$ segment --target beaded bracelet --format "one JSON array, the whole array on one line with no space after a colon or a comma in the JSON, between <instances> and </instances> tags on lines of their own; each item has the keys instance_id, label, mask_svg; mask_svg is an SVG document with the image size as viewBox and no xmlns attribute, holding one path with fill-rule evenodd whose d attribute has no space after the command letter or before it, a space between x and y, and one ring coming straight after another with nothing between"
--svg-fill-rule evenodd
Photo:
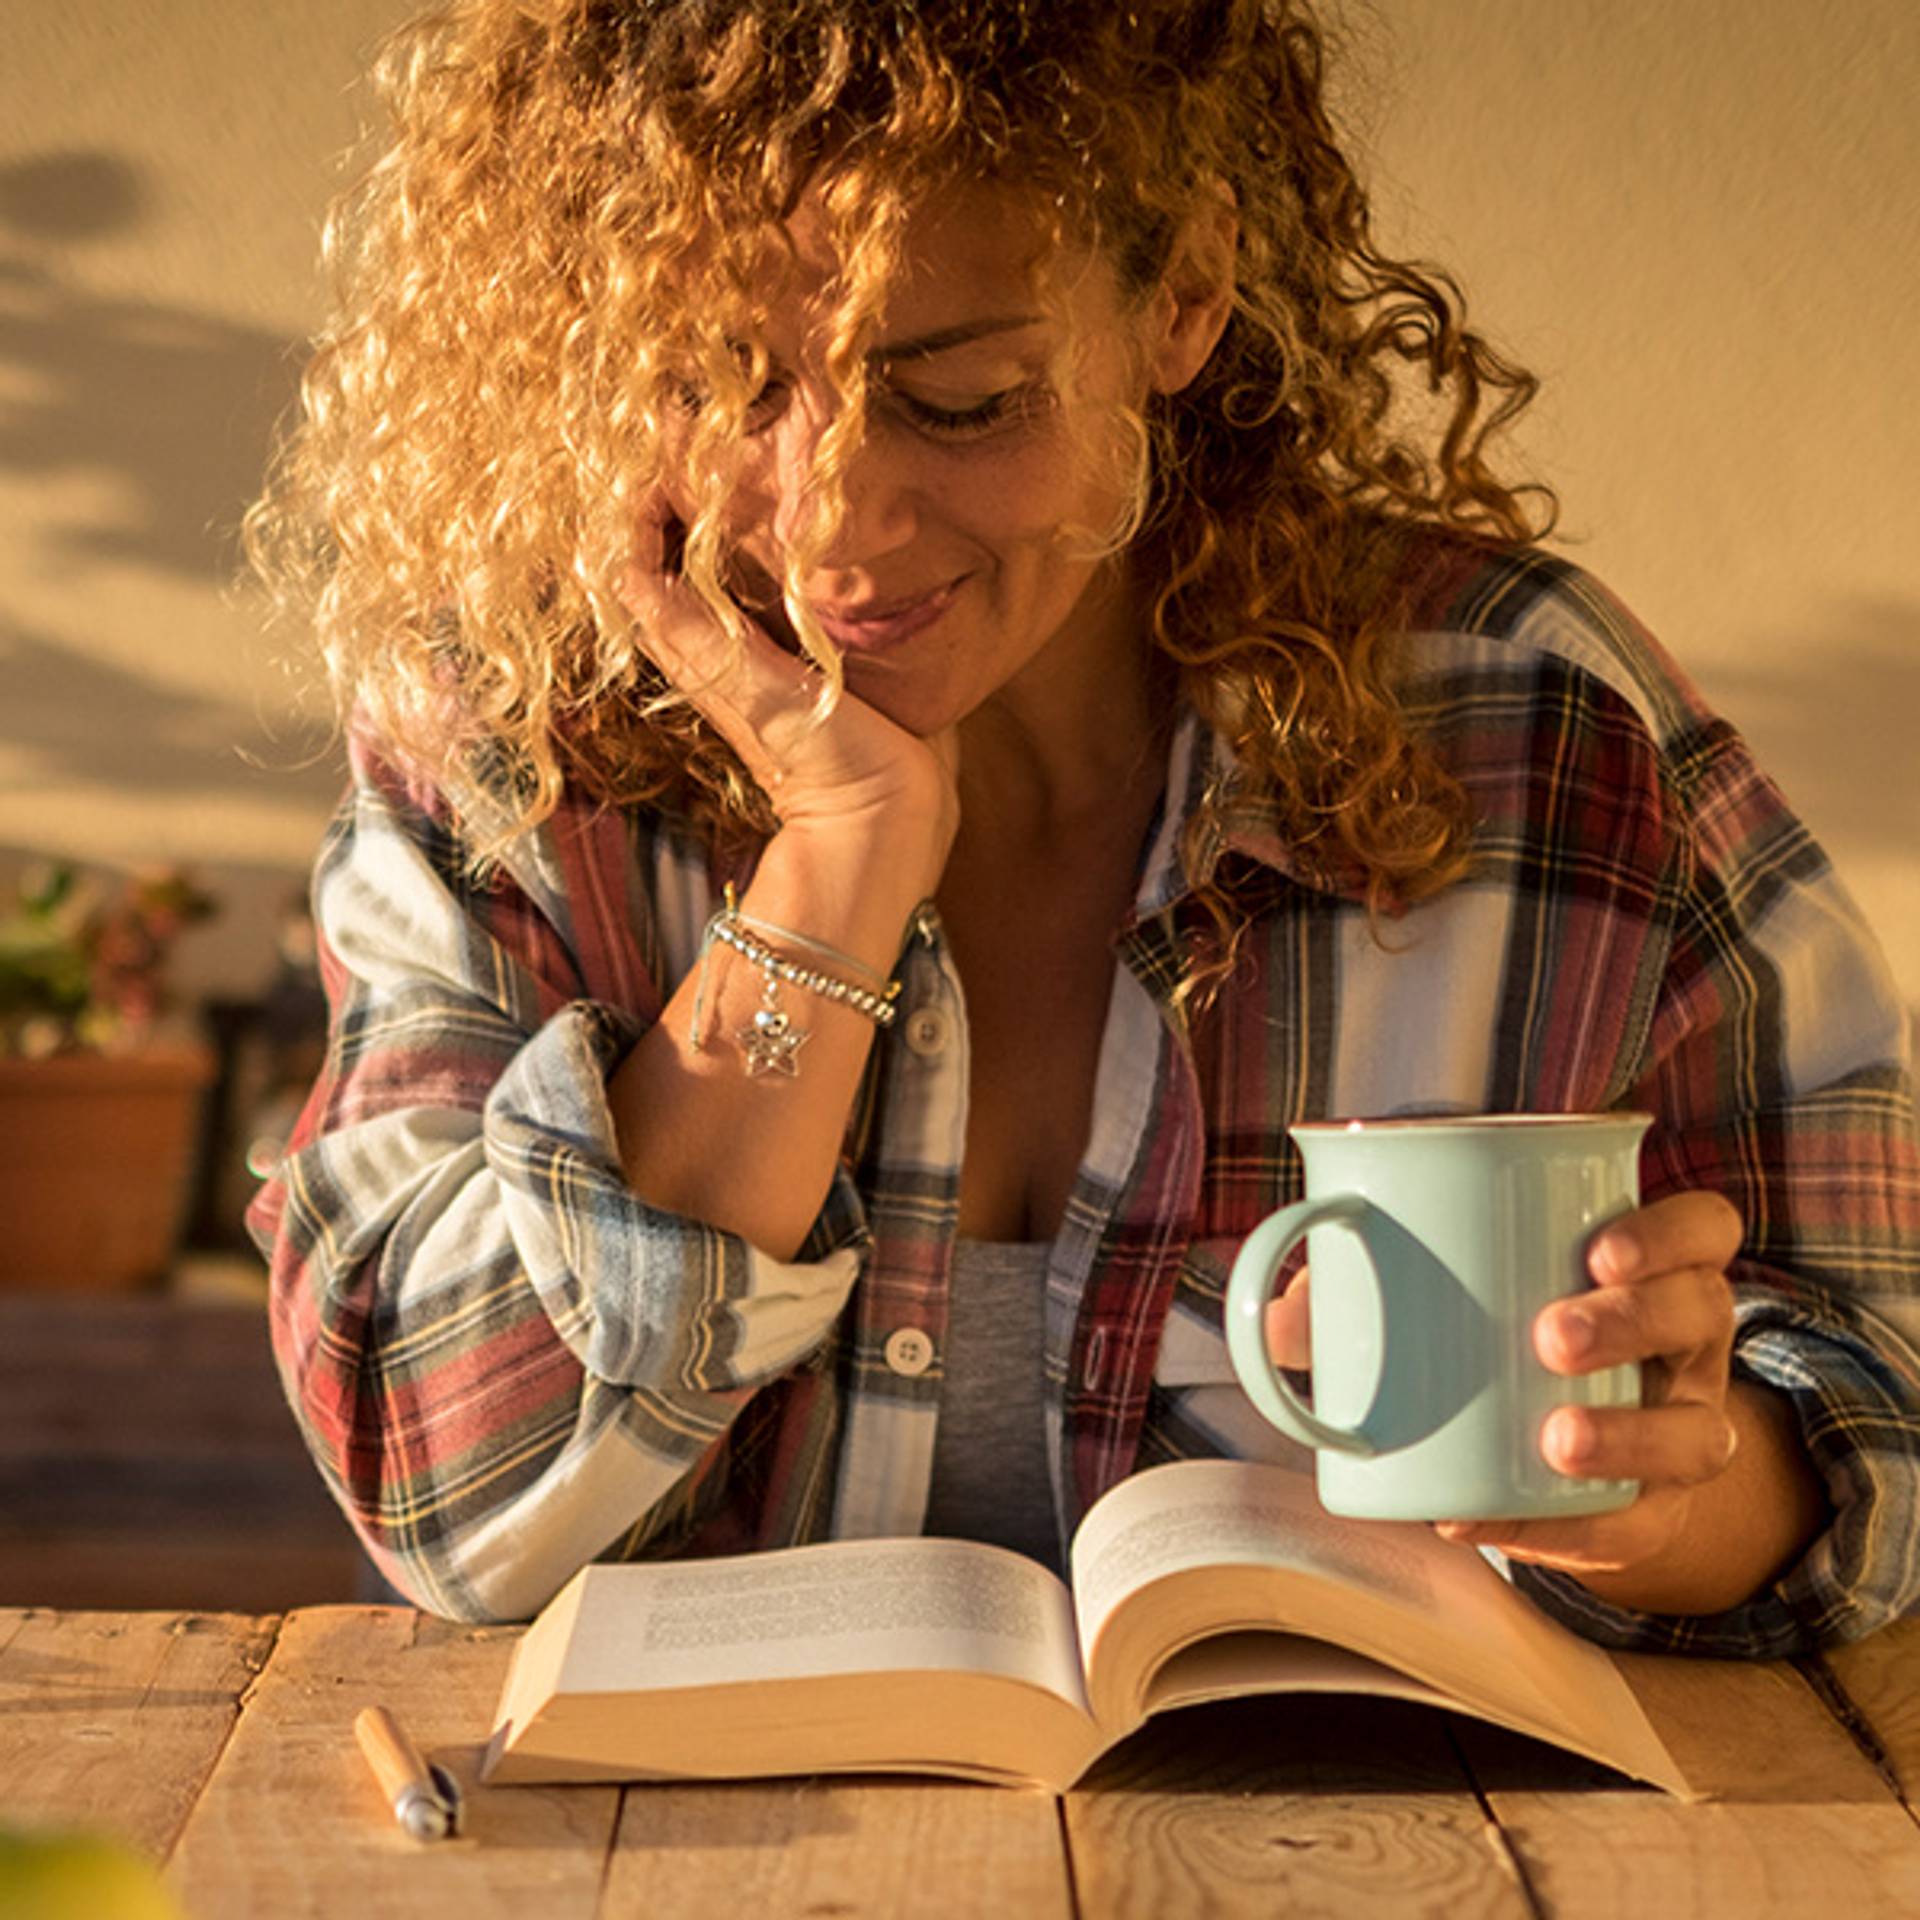
<instances>
[{"instance_id":1,"label":"beaded bracelet","mask_svg":"<svg viewBox=\"0 0 1920 1920\"><path fill-rule=\"evenodd\" d=\"M709 919L704 932L689 1042L694 1051L702 1050L702 1019L709 959L715 943L727 945L764 972L763 1000L750 1025L736 1030L735 1037L745 1053L745 1071L750 1078L776 1072L797 1078L797 1052L809 1037L809 1030L796 1025L778 1000L783 982L852 1008L884 1028L893 1024L900 984L896 979L871 988L783 957L749 928L824 954L872 979L879 979L858 962L819 942L739 912L732 884L727 885L724 906Z\"/></svg>"},{"instance_id":2,"label":"beaded bracelet","mask_svg":"<svg viewBox=\"0 0 1920 1920\"><path fill-rule=\"evenodd\" d=\"M725 891L726 905L717 918L737 928L743 928L772 940L803 948L852 973L883 997L889 997L889 981L853 957L826 943L739 911L733 883L728 882ZM899 991L896 983L892 991Z\"/></svg>"}]
</instances>

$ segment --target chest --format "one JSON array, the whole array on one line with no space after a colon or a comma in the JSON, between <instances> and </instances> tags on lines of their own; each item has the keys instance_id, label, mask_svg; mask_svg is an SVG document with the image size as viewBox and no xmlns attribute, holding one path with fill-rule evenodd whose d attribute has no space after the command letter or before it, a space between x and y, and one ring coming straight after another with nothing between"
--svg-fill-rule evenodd
<instances>
[{"instance_id":1,"label":"chest","mask_svg":"<svg viewBox=\"0 0 1920 1920\"><path fill-rule=\"evenodd\" d=\"M1096 1079L1114 977L1113 935L1130 901L1133 869L1131 859L1103 871L1004 867L986 885L942 891L941 908L966 1000L969 1040L968 1106L958 1228L968 1237L1005 1240L1050 1238L1057 1227L1086 1146Z\"/></svg>"}]
</instances>

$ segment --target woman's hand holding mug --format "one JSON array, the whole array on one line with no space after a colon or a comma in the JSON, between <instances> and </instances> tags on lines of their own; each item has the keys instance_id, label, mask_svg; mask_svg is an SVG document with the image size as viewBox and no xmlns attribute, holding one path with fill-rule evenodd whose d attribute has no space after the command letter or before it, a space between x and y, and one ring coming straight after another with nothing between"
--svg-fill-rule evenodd
<instances>
[{"instance_id":1,"label":"woman's hand holding mug","mask_svg":"<svg viewBox=\"0 0 1920 1920\"><path fill-rule=\"evenodd\" d=\"M1576 1139L1577 1116L1495 1116L1476 1121L1413 1121L1300 1129L1310 1198L1259 1228L1238 1262L1229 1295L1229 1337L1243 1382L1274 1423L1317 1447L1323 1503L1336 1511L1432 1521L1444 1537L1577 1576L1605 1598L1651 1611L1700 1612L1737 1604L1791 1561L1825 1519L1823 1498L1780 1395L1732 1378L1733 1294L1726 1273L1742 1242L1742 1220L1721 1195L1695 1190L1638 1206L1636 1169L1617 1154L1645 1125L1637 1116L1594 1116L1600 1135ZM1269 1298L1280 1258L1314 1208L1322 1222L1317 1286L1303 1269L1285 1291ZM1349 1401L1347 1429L1314 1420L1273 1370L1306 1370L1315 1361L1316 1406ZM1470 1404L1486 1416L1463 1454ZM1534 1279L1500 1267L1517 1248ZM1574 1203L1557 1210L1545 1198L1556 1186ZM1595 1385L1638 1379L1637 1392Z\"/></svg>"},{"instance_id":2,"label":"woman's hand holding mug","mask_svg":"<svg viewBox=\"0 0 1920 1920\"><path fill-rule=\"evenodd\" d=\"M1631 1505L1640 1491L1635 1473L1617 1471L1610 1453L1572 1476L1542 1456L1541 1439L1569 1403L1584 1417L1613 1419L1642 1403L1641 1369L1617 1337L1577 1371L1555 1372L1535 1350L1536 1316L1568 1295L1590 1298L1586 1258L1597 1230L1631 1213L1638 1201L1637 1155L1647 1116L1598 1114L1429 1118L1303 1125L1291 1130L1306 1163L1306 1198L1257 1226L1239 1254L1227 1294L1227 1339L1236 1370L1259 1410L1276 1426L1316 1450L1319 1493L1328 1510L1357 1517L1458 1522L1566 1521ZM1303 1304L1272 1299L1283 1259L1304 1236L1311 1243L1313 1402L1309 1408L1275 1367L1273 1355L1297 1362Z\"/></svg>"},{"instance_id":3,"label":"woman's hand holding mug","mask_svg":"<svg viewBox=\"0 0 1920 1920\"><path fill-rule=\"evenodd\" d=\"M1742 1221L1730 1202L1709 1191L1677 1194L1623 1216L1596 1235L1586 1255L1594 1290L1543 1307L1533 1325L1533 1345L1540 1362L1555 1373L1573 1379L1621 1362L1640 1364L1647 1384L1642 1406L1627 1408L1562 1407L1548 1418L1539 1441L1545 1462L1564 1475L1630 1479L1640 1484L1640 1497L1619 1511L1575 1520L1451 1523L1440 1527L1445 1537L1495 1547L1513 1559L1584 1574L1624 1571L1667 1552L1684 1532L1697 1492L1726 1472L1736 1450L1737 1432L1730 1407L1733 1301L1725 1270L1741 1245Z\"/></svg>"}]
</instances>

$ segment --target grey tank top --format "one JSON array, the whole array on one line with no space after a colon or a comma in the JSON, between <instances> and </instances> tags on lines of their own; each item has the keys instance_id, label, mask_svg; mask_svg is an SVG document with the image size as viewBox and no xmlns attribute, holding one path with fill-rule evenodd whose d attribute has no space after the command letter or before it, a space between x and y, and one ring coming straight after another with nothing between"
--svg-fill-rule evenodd
<instances>
[{"instance_id":1,"label":"grey tank top","mask_svg":"<svg viewBox=\"0 0 1920 1920\"><path fill-rule=\"evenodd\" d=\"M1012 1243L959 1239L954 1246L944 1382L924 1533L978 1539L1011 1548L1060 1570L1061 1553L1046 1443L1042 1370L1048 1242Z\"/></svg>"}]
</instances>

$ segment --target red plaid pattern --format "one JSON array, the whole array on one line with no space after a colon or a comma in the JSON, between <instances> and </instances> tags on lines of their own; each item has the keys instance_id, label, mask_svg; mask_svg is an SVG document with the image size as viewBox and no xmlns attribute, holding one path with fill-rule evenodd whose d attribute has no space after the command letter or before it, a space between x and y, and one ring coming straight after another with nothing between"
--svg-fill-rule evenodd
<instances>
[{"instance_id":1,"label":"red plaid pattern","mask_svg":"<svg viewBox=\"0 0 1920 1920\"><path fill-rule=\"evenodd\" d=\"M1406 702L1415 723L1470 793L1478 828L1469 877L1373 939L1359 904L1300 875L1256 794L1230 806L1218 856L1252 922L1243 965L1191 1028L1170 1002L1194 908L1178 845L1224 750L1186 715L1131 916L1121 929L1089 1150L1051 1254L1044 1370L1062 1530L1115 1479L1152 1460L1257 1446L1218 1337L1222 1279L1245 1232L1300 1189L1288 1124L1333 1113L1646 1108L1658 1116L1643 1159L1647 1196L1699 1185L1723 1191L1745 1215L1737 1367L1790 1395L1838 1509L1833 1529L1776 1590L1717 1620L1656 1620L1601 1606L1570 1580L1517 1575L1580 1630L1620 1644L1763 1654L1868 1631L1920 1596L1920 1371L1906 1337L1920 1322L1920 1181L1902 1017L1870 938L1823 856L1743 747L1624 610L1564 561L1433 537L1409 550ZM966 1078L964 1003L936 920L916 921L901 957L902 1018L877 1049L834 1190L793 1263L640 1203L620 1178L604 1079L691 965L720 881L701 845L661 820L569 800L483 887L464 875L461 835L491 803L482 784L444 795L405 780L360 742L351 791L321 853L314 889L332 1017L330 1054L287 1158L251 1214L273 1266L274 1338L291 1400L322 1472L382 1567L426 1605L462 1618L524 1617L590 1557L715 1551L920 1528L938 1413ZM889 1342L908 1327L928 1336L936 1362L917 1374L889 1363ZM917 1053L902 1037L918 1009L942 1010L953 1044Z\"/></svg>"}]
</instances>

